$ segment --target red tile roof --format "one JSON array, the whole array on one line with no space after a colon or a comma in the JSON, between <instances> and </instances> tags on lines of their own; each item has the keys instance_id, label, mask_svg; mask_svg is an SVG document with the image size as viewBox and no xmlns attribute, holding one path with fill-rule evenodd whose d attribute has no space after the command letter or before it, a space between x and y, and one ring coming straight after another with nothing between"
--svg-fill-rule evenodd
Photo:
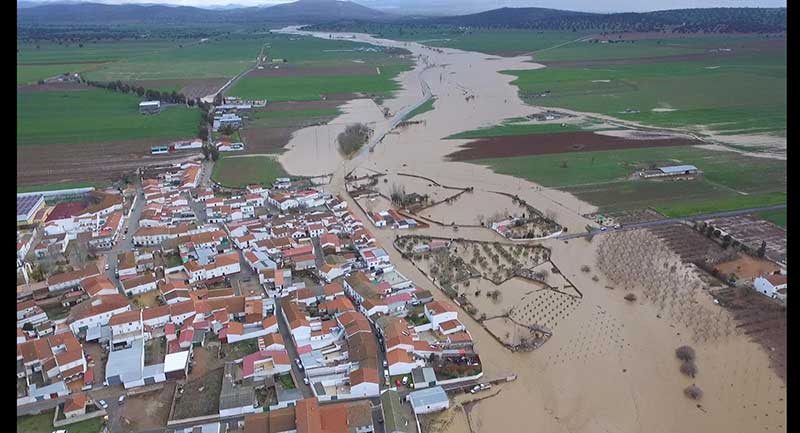
<instances>
[{"instance_id":1,"label":"red tile roof","mask_svg":"<svg viewBox=\"0 0 800 433\"><path fill-rule=\"evenodd\" d=\"M114 314L110 319L108 323L109 326L113 326L127 323L138 322L141 316L141 310L135 310Z\"/></svg>"},{"instance_id":2,"label":"red tile roof","mask_svg":"<svg viewBox=\"0 0 800 433\"><path fill-rule=\"evenodd\" d=\"M297 433L320 433L322 429L320 417L320 407L316 398L307 398L296 402L295 410L297 429Z\"/></svg>"},{"instance_id":3,"label":"red tile roof","mask_svg":"<svg viewBox=\"0 0 800 433\"><path fill-rule=\"evenodd\" d=\"M84 393L80 392L75 394L70 395L66 400L64 406L64 412L71 412L80 410L84 409L86 405L88 400L87 396Z\"/></svg>"}]
</instances>

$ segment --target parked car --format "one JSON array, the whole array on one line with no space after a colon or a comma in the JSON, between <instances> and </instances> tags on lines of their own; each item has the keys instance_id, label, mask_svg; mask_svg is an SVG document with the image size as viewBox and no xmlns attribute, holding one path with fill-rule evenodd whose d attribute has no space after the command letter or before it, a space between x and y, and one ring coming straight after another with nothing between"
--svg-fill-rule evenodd
<instances>
[{"instance_id":1,"label":"parked car","mask_svg":"<svg viewBox=\"0 0 800 433\"><path fill-rule=\"evenodd\" d=\"M123 235L122 239L125 240L126 240L127 236L128 235L124 234Z\"/></svg>"},{"instance_id":2,"label":"parked car","mask_svg":"<svg viewBox=\"0 0 800 433\"><path fill-rule=\"evenodd\" d=\"M118 400L119 405L120 404L123 404L125 399L125 395L121 395Z\"/></svg>"},{"instance_id":3,"label":"parked car","mask_svg":"<svg viewBox=\"0 0 800 433\"><path fill-rule=\"evenodd\" d=\"M109 270L110 268L110 266L107 262L104 267L105 270Z\"/></svg>"},{"instance_id":4,"label":"parked car","mask_svg":"<svg viewBox=\"0 0 800 433\"><path fill-rule=\"evenodd\" d=\"M309 385L309 379L306 377L304 377L303 380L304 384Z\"/></svg>"},{"instance_id":5,"label":"parked car","mask_svg":"<svg viewBox=\"0 0 800 433\"><path fill-rule=\"evenodd\" d=\"M387 367L388 365L388 364L387 360L383 360L383 367Z\"/></svg>"},{"instance_id":6,"label":"parked car","mask_svg":"<svg viewBox=\"0 0 800 433\"><path fill-rule=\"evenodd\" d=\"M395 380L395 385L397 386L401 386L401 381L398 379Z\"/></svg>"},{"instance_id":7,"label":"parked car","mask_svg":"<svg viewBox=\"0 0 800 433\"><path fill-rule=\"evenodd\" d=\"M618 223L613 226L614 229L617 229L621 228L621 225Z\"/></svg>"},{"instance_id":8,"label":"parked car","mask_svg":"<svg viewBox=\"0 0 800 433\"><path fill-rule=\"evenodd\" d=\"M408 381L408 376L404 376L402 379L402 383L403 385L407 385L409 380Z\"/></svg>"},{"instance_id":9,"label":"parked car","mask_svg":"<svg viewBox=\"0 0 800 433\"><path fill-rule=\"evenodd\" d=\"M476 385L472 387L469 392L472 394L474 394L479 391L481 390L481 389L480 385Z\"/></svg>"},{"instance_id":10,"label":"parked car","mask_svg":"<svg viewBox=\"0 0 800 433\"><path fill-rule=\"evenodd\" d=\"M102 409L106 409L108 408L108 404L104 401L106 400L99 400L98 403L101 407Z\"/></svg>"}]
</instances>

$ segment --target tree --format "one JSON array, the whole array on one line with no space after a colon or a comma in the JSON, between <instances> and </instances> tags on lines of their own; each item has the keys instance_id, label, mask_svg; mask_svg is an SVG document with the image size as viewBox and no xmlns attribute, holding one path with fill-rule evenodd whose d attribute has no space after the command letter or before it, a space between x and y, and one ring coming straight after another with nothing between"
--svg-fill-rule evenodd
<instances>
[{"instance_id":1,"label":"tree","mask_svg":"<svg viewBox=\"0 0 800 433\"><path fill-rule=\"evenodd\" d=\"M702 398L703 393L701 389L694 384L691 385L684 389L684 394L688 397L694 400L698 400Z\"/></svg>"},{"instance_id":2,"label":"tree","mask_svg":"<svg viewBox=\"0 0 800 433\"><path fill-rule=\"evenodd\" d=\"M766 246L767 246L765 241L762 241L761 245L757 251L757 256L762 258L765 256L766 250Z\"/></svg>"},{"instance_id":3,"label":"tree","mask_svg":"<svg viewBox=\"0 0 800 433\"><path fill-rule=\"evenodd\" d=\"M206 160L207 161L210 157L211 156L211 152L209 146L210 145L203 145L201 148L202 154L203 152L204 160Z\"/></svg>"},{"instance_id":4,"label":"tree","mask_svg":"<svg viewBox=\"0 0 800 433\"><path fill-rule=\"evenodd\" d=\"M23 326L22 330L23 329L25 331L33 331L34 329L33 323L31 322L26 322Z\"/></svg>"},{"instance_id":5,"label":"tree","mask_svg":"<svg viewBox=\"0 0 800 433\"><path fill-rule=\"evenodd\" d=\"M695 351L692 347L687 345L683 345L676 349L676 357L684 362L693 361L695 360L696 355Z\"/></svg>"},{"instance_id":6,"label":"tree","mask_svg":"<svg viewBox=\"0 0 800 433\"><path fill-rule=\"evenodd\" d=\"M694 361L690 360L682 363L680 367L680 371L685 375L694 378L698 371L697 367Z\"/></svg>"}]
</instances>

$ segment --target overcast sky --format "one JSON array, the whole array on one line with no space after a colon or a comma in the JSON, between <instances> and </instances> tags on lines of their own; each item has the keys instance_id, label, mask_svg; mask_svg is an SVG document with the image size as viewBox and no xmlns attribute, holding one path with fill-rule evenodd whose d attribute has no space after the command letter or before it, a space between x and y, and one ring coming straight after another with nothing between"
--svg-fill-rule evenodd
<instances>
[{"instance_id":1,"label":"overcast sky","mask_svg":"<svg viewBox=\"0 0 800 433\"><path fill-rule=\"evenodd\" d=\"M783 0L625 0L603 0L599 2L595 0L425 0L351 0L357 3L379 8L382 4L386 7L394 9L407 2L418 6L422 3L434 3L441 4L446 3L463 6L468 3L471 9L477 8L483 10L493 9L506 6L512 7L532 6L559 9L598 12L635 12L670 9L716 7L785 7L787 2ZM295 0L78 0L100 3L118 4L125 3L155 3L194 6L212 6L232 4L249 6L268 5L291 2ZM35 2L50 2L59 0L27 0Z\"/></svg>"}]
</instances>

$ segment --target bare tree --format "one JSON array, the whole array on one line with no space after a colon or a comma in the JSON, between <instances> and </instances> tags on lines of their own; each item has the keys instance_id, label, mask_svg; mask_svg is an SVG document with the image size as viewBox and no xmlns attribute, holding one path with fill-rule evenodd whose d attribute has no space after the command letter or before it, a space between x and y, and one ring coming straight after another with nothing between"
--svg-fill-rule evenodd
<instances>
[{"instance_id":1,"label":"bare tree","mask_svg":"<svg viewBox=\"0 0 800 433\"><path fill-rule=\"evenodd\" d=\"M694 384L691 385L684 389L684 394L688 397L694 400L698 400L702 398L703 392L699 387Z\"/></svg>"},{"instance_id":2,"label":"bare tree","mask_svg":"<svg viewBox=\"0 0 800 433\"><path fill-rule=\"evenodd\" d=\"M680 372L687 376L694 378L698 371L697 367L694 361L689 360L682 363L680 367Z\"/></svg>"}]
</instances>

